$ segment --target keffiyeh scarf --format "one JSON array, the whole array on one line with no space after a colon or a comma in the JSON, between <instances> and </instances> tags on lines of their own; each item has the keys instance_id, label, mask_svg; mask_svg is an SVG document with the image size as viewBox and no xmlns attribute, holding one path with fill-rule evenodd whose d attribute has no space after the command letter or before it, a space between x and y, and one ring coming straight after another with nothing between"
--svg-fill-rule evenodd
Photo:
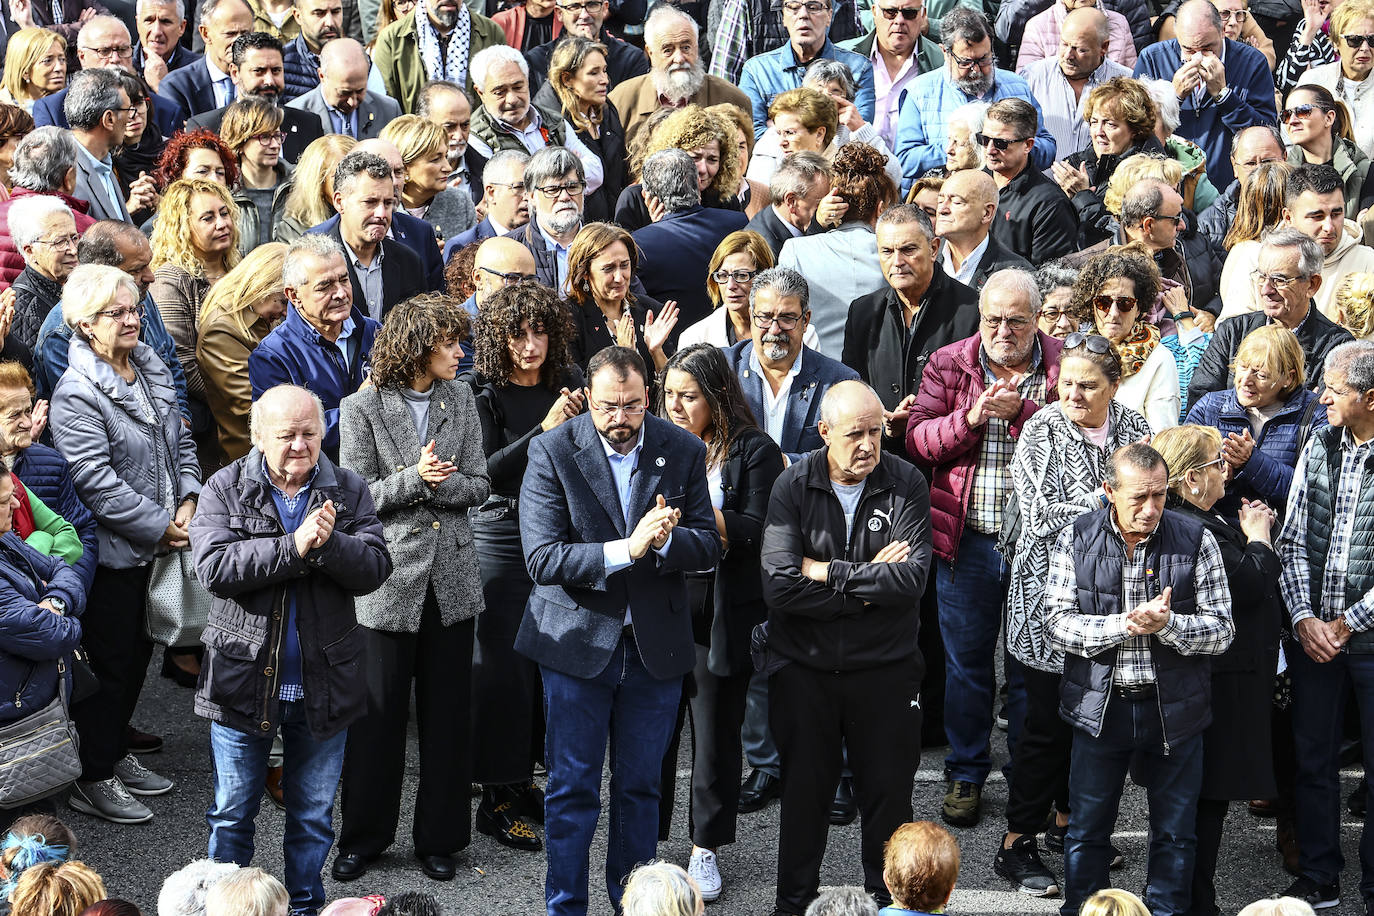
<instances>
[{"instance_id":1,"label":"keffiyeh scarf","mask_svg":"<svg viewBox=\"0 0 1374 916\"><path fill-rule=\"evenodd\" d=\"M459 16L448 44L446 56L442 53L439 34L428 14L428 6L435 0L419 0L414 13L420 54L428 78L432 80L445 79L462 86L466 84L471 37L471 16L465 4L459 4Z\"/></svg>"},{"instance_id":2,"label":"keffiyeh scarf","mask_svg":"<svg viewBox=\"0 0 1374 916\"><path fill-rule=\"evenodd\" d=\"M1123 363L1123 378L1128 378L1138 373L1162 338L1158 328L1143 321L1137 321L1126 339L1116 346Z\"/></svg>"}]
</instances>

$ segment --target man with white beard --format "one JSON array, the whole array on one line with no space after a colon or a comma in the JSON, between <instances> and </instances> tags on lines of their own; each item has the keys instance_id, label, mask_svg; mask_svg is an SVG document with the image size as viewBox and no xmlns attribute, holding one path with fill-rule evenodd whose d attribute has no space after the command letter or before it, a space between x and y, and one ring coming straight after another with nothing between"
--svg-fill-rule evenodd
<instances>
[{"instance_id":1,"label":"man with white beard","mask_svg":"<svg viewBox=\"0 0 1374 916\"><path fill-rule=\"evenodd\" d=\"M537 282L567 296L568 251L582 224L586 187L585 174L581 160L565 147L549 146L536 152L525 167L524 178L526 192L533 205L534 212L529 222L509 235L529 249L535 260Z\"/></svg>"},{"instance_id":2,"label":"man with white beard","mask_svg":"<svg viewBox=\"0 0 1374 916\"><path fill-rule=\"evenodd\" d=\"M663 106L679 108L693 103L704 107L729 102L748 112L753 108L747 96L735 86L718 77L706 75L699 55L697 22L670 4L660 4L645 21L645 48L651 67L650 73L621 82L607 96L620 115L628 145L652 113Z\"/></svg>"}]
</instances>

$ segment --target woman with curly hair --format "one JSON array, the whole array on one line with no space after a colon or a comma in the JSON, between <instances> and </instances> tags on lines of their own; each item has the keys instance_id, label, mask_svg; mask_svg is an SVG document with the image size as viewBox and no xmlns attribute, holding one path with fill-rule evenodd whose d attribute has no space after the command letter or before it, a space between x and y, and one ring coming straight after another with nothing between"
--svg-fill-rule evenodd
<instances>
[{"instance_id":1,"label":"woman with curly hair","mask_svg":"<svg viewBox=\"0 0 1374 916\"><path fill-rule=\"evenodd\" d=\"M454 877L453 854L468 846L472 834L469 810L471 659L476 618L483 608L478 562L467 513L488 499L489 483L471 387L455 380L463 353L460 341L470 335L469 314L449 297L424 293L398 304L388 314L371 348L371 384L341 401L340 464L367 480L394 564L394 571L381 588L357 600L357 615L365 645L365 676L371 699L367 715L350 726L343 773L339 860L352 855L360 868L384 852L395 838L404 776L408 712L413 680L421 745L420 783L414 801L414 852L427 876L443 881Z\"/></svg>"},{"instance_id":2,"label":"woman with curly hair","mask_svg":"<svg viewBox=\"0 0 1374 916\"><path fill-rule=\"evenodd\" d=\"M615 345L636 349L654 373L661 372L671 354L669 338L677 322L678 311L675 303L661 303L647 296L636 296L630 288L638 268L639 251L630 233L618 226L606 223L591 223L584 226L576 236L568 254L569 298L565 305L573 317L573 330L570 342L571 360L584 370L591 357L605 347Z\"/></svg>"},{"instance_id":3,"label":"woman with curly hair","mask_svg":"<svg viewBox=\"0 0 1374 916\"><path fill-rule=\"evenodd\" d=\"M626 184L626 154L624 129L615 107L608 103L607 45L572 34L558 43L551 56L548 82L537 93L535 101L551 109L559 109L567 123L573 126L578 138L601 159L605 172L602 185L584 199L584 218L588 221L603 221L610 218L614 204Z\"/></svg>"},{"instance_id":4,"label":"woman with curly hair","mask_svg":"<svg viewBox=\"0 0 1374 916\"><path fill-rule=\"evenodd\" d=\"M844 215L827 232L813 236L793 238L784 243L778 258L778 266L794 269L808 281L810 292L811 325L816 328L821 354L840 360L849 307L852 300L886 287L879 261L874 227L880 214L899 200L898 189L886 172L886 155L866 144L855 142L844 146L834 158L831 197L847 205Z\"/></svg>"},{"instance_id":5,"label":"woman with curly hair","mask_svg":"<svg viewBox=\"0 0 1374 916\"><path fill-rule=\"evenodd\" d=\"M302 153L297 163L291 191L285 202L282 221L277 230L276 240L288 243L294 241L312 227L326 221L335 214L333 203L333 175L338 162L350 152L357 142L354 138L341 134L328 134L311 142Z\"/></svg>"},{"instance_id":6,"label":"woman with curly hair","mask_svg":"<svg viewBox=\"0 0 1374 916\"><path fill-rule=\"evenodd\" d=\"M199 313L196 352L198 364L205 382L207 402L217 426L219 445L228 461L236 460L250 451L249 416L252 399L248 370L249 355L285 315L288 307L284 293L282 274L286 244L270 242L255 248L209 292Z\"/></svg>"},{"instance_id":7,"label":"woman with curly hair","mask_svg":"<svg viewBox=\"0 0 1374 916\"><path fill-rule=\"evenodd\" d=\"M478 621L474 665L473 724L475 755L472 779L484 787L476 818L477 829L514 848L535 851L543 847L531 824L543 822L543 794L532 782L533 763L542 756L538 743L542 699L537 665L514 650L514 641L533 584L526 569L520 539L518 499L531 439L582 413L585 401L583 375L569 357L571 327L565 306L549 288L527 281L499 289L480 309L476 334L474 371L466 377L473 388L492 494L485 505L472 513L473 533L480 564L485 609Z\"/></svg>"},{"instance_id":8,"label":"woman with curly hair","mask_svg":"<svg viewBox=\"0 0 1374 916\"><path fill-rule=\"evenodd\" d=\"M201 179L215 181L228 187L238 186L240 175L235 154L217 133L203 128L193 130L176 133L168 142L153 174L160 189L164 190L173 182L180 179Z\"/></svg>"},{"instance_id":9,"label":"woman with curly hair","mask_svg":"<svg viewBox=\"0 0 1374 916\"><path fill-rule=\"evenodd\" d=\"M643 151L641 162L661 150L675 148L684 150L691 155L697 166L698 184L703 206L742 211L744 207L738 197L742 173L734 125L725 119L697 105L690 105L667 116L655 130ZM621 193L615 208L615 222L631 232L653 221L642 192L642 185L635 183Z\"/></svg>"},{"instance_id":10,"label":"woman with curly hair","mask_svg":"<svg viewBox=\"0 0 1374 916\"><path fill-rule=\"evenodd\" d=\"M214 421L207 402L206 384L196 359L197 320L210 287L229 272L240 260L238 241L239 210L225 185L205 179L178 179L167 187L151 239L154 280L148 292L158 304L167 329L176 343L177 356L185 374L192 417L192 429L207 463L218 450L214 435Z\"/></svg>"},{"instance_id":11,"label":"woman with curly hair","mask_svg":"<svg viewBox=\"0 0 1374 916\"><path fill-rule=\"evenodd\" d=\"M1160 345L1160 329L1146 321L1146 316L1160 295L1161 279L1155 263L1143 254L1113 249L1091 258L1082 268L1072 290L1071 307L1081 313L1092 313L1098 333L1110 341L1122 361L1121 380L1115 396L1116 401L1144 416L1154 432L1179 425L1181 405L1177 366L1172 351Z\"/></svg>"},{"instance_id":12,"label":"woman with curly hair","mask_svg":"<svg viewBox=\"0 0 1374 916\"><path fill-rule=\"evenodd\" d=\"M269 100L246 96L235 101L227 108L219 135L235 155L240 174L240 183L232 186L234 199L239 208L240 253L245 256L260 244L274 240L277 228L283 218L286 200L292 188L292 166L281 157L285 135L281 130L283 110Z\"/></svg>"},{"instance_id":13,"label":"woman with curly hair","mask_svg":"<svg viewBox=\"0 0 1374 916\"><path fill-rule=\"evenodd\" d=\"M755 149L755 141L751 114L738 106L730 103L719 103L706 108L707 112L717 115L733 126L740 159L741 182L737 197L750 219L770 203L769 187L767 183L755 181L747 177L748 168Z\"/></svg>"}]
</instances>

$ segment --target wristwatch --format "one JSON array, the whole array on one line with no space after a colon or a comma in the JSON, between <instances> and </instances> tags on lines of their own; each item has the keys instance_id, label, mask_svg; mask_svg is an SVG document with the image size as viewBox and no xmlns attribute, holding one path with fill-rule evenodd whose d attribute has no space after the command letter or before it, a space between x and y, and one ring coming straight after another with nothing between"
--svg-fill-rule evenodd
<instances>
[{"instance_id":1,"label":"wristwatch","mask_svg":"<svg viewBox=\"0 0 1374 916\"><path fill-rule=\"evenodd\" d=\"M65 615L67 608L67 604L65 600L59 597L51 596L46 599L56 612L61 615Z\"/></svg>"}]
</instances>

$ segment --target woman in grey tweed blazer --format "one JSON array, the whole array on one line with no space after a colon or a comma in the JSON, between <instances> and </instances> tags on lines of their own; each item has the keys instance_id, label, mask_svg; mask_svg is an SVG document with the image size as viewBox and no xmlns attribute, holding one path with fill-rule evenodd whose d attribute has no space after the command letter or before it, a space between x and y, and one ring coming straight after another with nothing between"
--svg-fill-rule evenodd
<instances>
[{"instance_id":1,"label":"woman in grey tweed blazer","mask_svg":"<svg viewBox=\"0 0 1374 916\"><path fill-rule=\"evenodd\" d=\"M414 680L422 765L414 818L414 851L426 874L441 881L454 875L453 855L469 844L470 699L471 661L476 616L483 610L481 579L466 510L484 503L490 490L472 388L454 381L462 351L458 342L470 335L467 312L443 296L421 295L401 303L390 311L371 351L371 384L342 401L340 463L368 481L396 568L381 589L358 600L357 615L365 634L369 713L350 728L343 778L342 821L333 876L343 881L358 877L392 844L398 821L410 692Z\"/></svg>"}]
</instances>

